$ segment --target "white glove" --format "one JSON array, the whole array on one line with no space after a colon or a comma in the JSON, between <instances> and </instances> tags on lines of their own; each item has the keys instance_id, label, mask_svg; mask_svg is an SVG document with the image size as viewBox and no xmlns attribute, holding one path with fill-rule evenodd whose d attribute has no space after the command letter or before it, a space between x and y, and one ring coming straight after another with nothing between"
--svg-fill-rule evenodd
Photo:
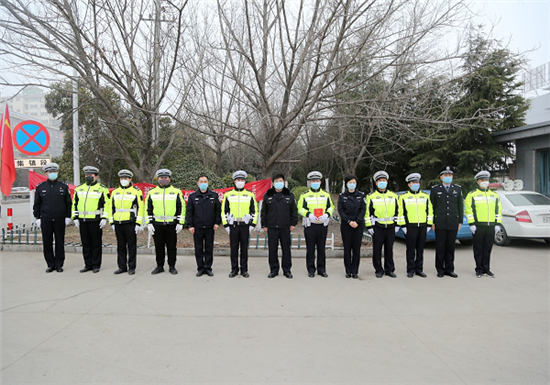
<instances>
[{"instance_id":1,"label":"white glove","mask_svg":"<svg viewBox=\"0 0 550 385\"><path fill-rule=\"evenodd\" d=\"M314 215L310 213L308 216L308 219L312 222L317 222L318 220L318 218Z\"/></svg>"},{"instance_id":2,"label":"white glove","mask_svg":"<svg viewBox=\"0 0 550 385\"><path fill-rule=\"evenodd\" d=\"M227 214L227 222L229 225L233 225L234 223L235 218L234 218L232 214Z\"/></svg>"},{"instance_id":3,"label":"white glove","mask_svg":"<svg viewBox=\"0 0 550 385\"><path fill-rule=\"evenodd\" d=\"M183 225L181 224L177 224L176 227L176 234L179 234L183 228Z\"/></svg>"},{"instance_id":4,"label":"white glove","mask_svg":"<svg viewBox=\"0 0 550 385\"><path fill-rule=\"evenodd\" d=\"M325 221L328 219L329 219L329 215L325 213L326 214L323 214L320 218L319 216L319 220L324 222Z\"/></svg>"},{"instance_id":5,"label":"white glove","mask_svg":"<svg viewBox=\"0 0 550 385\"><path fill-rule=\"evenodd\" d=\"M249 233L250 233L254 230L255 226L249 226Z\"/></svg>"},{"instance_id":6,"label":"white glove","mask_svg":"<svg viewBox=\"0 0 550 385\"><path fill-rule=\"evenodd\" d=\"M327 215L327 218L323 221L323 225L326 227L328 226L330 222L330 219Z\"/></svg>"},{"instance_id":7,"label":"white glove","mask_svg":"<svg viewBox=\"0 0 550 385\"><path fill-rule=\"evenodd\" d=\"M228 226L226 227L225 228L226 231L229 235L230 233L230 227Z\"/></svg>"},{"instance_id":8,"label":"white glove","mask_svg":"<svg viewBox=\"0 0 550 385\"><path fill-rule=\"evenodd\" d=\"M65 218L65 225L67 226L71 223L71 219L69 218Z\"/></svg>"},{"instance_id":9,"label":"white glove","mask_svg":"<svg viewBox=\"0 0 550 385\"><path fill-rule=\"evenodd\" d=\"M138 234L139 231L141 231L141 227L140 226L136 224L135 227L135 234Z\"/></svg>"},{"instance_id":10,"label":"white glove","mask_svg":"<svg viewBox=\"0 0 550 385\"><path fill-rule=\"evenodd\" d=\"M150 223L146 227L149 233L152 235L155 233L154 225Z\"/></svg>"},{"instance_id":11,"label":"white glove","mask_svg":"<svg viewBox=\"0 0 550 385\"><path fill-rule=\"evenodd\" d=\"M247 224L249 223L249 222L252 218L253 217L249 214L247 214L243 216L243 222Z\"/></svg>"},{"instance_id":12,"label":"white glove","mask_svg":"<svg viewBox=\"0 0 550 385\"><path fill-rule=\"evenodd\" d=\"M473 235L474 233L475 235L475 233L477 229L478 228L474 225L470 225L470 229Z\"/></svg>"},{"instance_id":13,"label":"white glove","mask_svg":"<svg viewBox=\"0 0 550 385\"><path fill-rule=\"evenodd\" d=\"M103 220L102 218L99 224L100 229L101 229L108 223L107 219L103 218Z\"/></svg>"},{"instance_id":14,"label":"white glove","mask_svg":"<svg viewBox=\"0 0 550 385\"><path fill-rule=\"evenodd\" d=\"M311 222L308 217L303 217L303 226L305 227L309 227L311 226Z\"/></svg>"},{"instance_id":15,"label":"white glove","mask_svg":"<svg viewBox=\"0 0 550 385\"><path fill-rule=\"evenodd\" d=\"M112 223L111 227L114 232L115 230L115 225L113 224Z\"/></svg>"},{"instance_id":16,"label":"white glove","mask_svg":"<svg viewBox=\"0 0 550 385\"><path fill-rule=\"evenodd\" d=\"M501 231L501 226L499 225L495 225L495 233L497 233Z\"/></svg>"},{"instance_id":17,"label":"white glove","mask_svg":"<svg viewBox=\"0 0 550 385\"><path fill-rule=\"evenodd\" d=\"M407 228L405 227L403 227L401 228L404 234L406 235L407 233Z\"/></svg>"},{"instance_id":18,"label":"white glove","mask_svg":"<svg viewBox=\"0 0 550 385\"><path fill-rule=\"evenodd\" d=\"M400 227L399 226L395 226L395 233L397 233L399 231Z\"/></svg>"},{"instance_id":19,"label":"white glove","mask_svg":"<svg viewBox=\"0 0 550 385\"><path fill-rule=\"evenodd\" d=\"M35 223L36 221L36 226L40 228L41 226L40 227L41 223L41 219L36 219Z\"/></svg>"},{"instance_id":20,"label":"white glove","mask_svg":"<svg viewBox=\"0 0 550 385\"><path fill-rule=\"evenodd\" d=\"M372 236L374 233L374 229L370 228L372 229L368 229L367 232Z\"/></svg>"},{"instance_id":21,"label":"white glove","mask_svg":"<svg viewBox=\"0 0 550 385\"><path fill-rule=\"evenodd\" d=\"M74 219L73 222L76 228L79 228L80 226L79 221L78 219Z\"/></svg>"}]
</instances>

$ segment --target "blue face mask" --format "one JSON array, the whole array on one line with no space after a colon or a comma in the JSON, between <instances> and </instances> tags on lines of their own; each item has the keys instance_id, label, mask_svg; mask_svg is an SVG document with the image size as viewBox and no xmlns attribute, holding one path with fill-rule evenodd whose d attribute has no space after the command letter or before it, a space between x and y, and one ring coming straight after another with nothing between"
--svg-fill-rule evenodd
<instances>
[{"instance_id":1,"label":"blue face mask","mask_svg":"<svg viewBox=\"0 0 550 385\"><path fill-rule=\"evenodd\" d=\"M315 190L319 189L321 184L320 182L312 182L311 184L311 188Z\"/></svg>"},{"instance_id":2,"label":"blue face mask","mask_svg":"<svg viewBox=\"0 0 550 385\"><path fill-rule=\"evenodd\" d=\"M411 183L410 189L415 192L419 190L420 188L420 184L418 183L413 183L412 185Z\"/></svg>"},{"instance_id":3,"label":"blue face mask","mask_svg":"<svg viewBox=\"0 0 550 385\"><path fill-rule=\"evenodd\" d=\"M452 182L453 178L449 176L446 176L442 178L443 183L448 184L450 184Z\"/></svg>"},{"instance_id":4,"label":"blue face mask","mask_svg":"<svg viewBox=\"0 0 550 385\"><path fill-rule=\"evenodd\" d=\"M280 190L282 190L284 187L284 182L278 182L274 183L274 185L275 189Z\"/></svg>"},{"instance_id":5,"label":"blue face mask","mask_svg":"<svg viewBox=\"0 0 550 385\"><path fill-rule=\"evenodd\" d=\"M383 181L377 183L378 188L382 190L387 188L387 182Z\"/></svg>"},{"instance_id":6,"label":"blue face mask","mask_svg":"<svg viewBox=\"0 0 550 385\"><path fill-rule=\"evenodd\" d=\"M57 179L58 175L58 173L56 172L52 172L48 174L48 178L53 181Z\"/></svg>"},{"instance_id":7,"label":"blue face mask","mask_svg":"<svg viewBox=\"0 0 550 385\"><path fill-rule=\"evenodd\" d=\"M356 189L357 184L355 183L349 183L347 184L348 190L353 191Z\"/></svg>"},{"instance_id":8,"label":"blue face mask","mask_svg":"<svg viewBox=\"0 0 550 385\"><path fill-rule=\"evenodd\" d=\"M207 184L209 183L200 183L199 187L201 191L205 191L207 190L209 185Z\"/></svg>"}]
</instances>

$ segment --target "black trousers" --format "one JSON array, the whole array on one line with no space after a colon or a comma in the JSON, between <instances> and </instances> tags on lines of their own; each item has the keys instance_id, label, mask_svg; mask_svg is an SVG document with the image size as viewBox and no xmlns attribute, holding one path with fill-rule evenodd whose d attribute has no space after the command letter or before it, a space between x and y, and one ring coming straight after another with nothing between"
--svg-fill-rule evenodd
<instances>
[{"instance_id":1,"label":"black trousers","mask_svg":"<svg viewBox=\"0 0 550 385\"><path fill-rule=\"evenodd\" d=\"M364 228L364 225L360 225L355 229L347 224L341 223L341 232L344 249L344 263L346 274L353 274L357 275L358 273L360 261L360 253Z\"/></svg>"},{"instance_id":2,"label":"black trousers","mask_svg":"<svg viewBox=\"0 0 550 385\"><path fill-rule=\"evenodd\" d=\"M115 231L117 239L117 262L119 269L125 270L130 269L136 270L137 260L136 262L137 248L137 236L135 232L136 223L127 223L125 224L115 224Z\"/></svg>"},{"instance_id":3,"label":"black trousers","mask_svg":"<svg viewBox=\"0 0 550 385\"><path fill-rule=\"evenodd\" d=\"M90 268L100 268L102 261L102 230L99 226L100 221L86 221L80 220L80 231L85 267Z\"/></svg>"},{"instance_id":4,"label":"black trousers","mask_svg":"<svg viewBox=\"0 0 550 385\"><path fill-rule=\"evenodd\" d=\"M65 256L64 244L65 230L65 226L64 219L56 220L41 221L41 225L43 244L43 249L44 257L49 268L58 268L63 267ZM53 247L54 235L55 237L55 254Z\"/></svg>"},{"instance_id":5,"label":"black trousers","mask_svg":"<svg viewBox=\"0 0 550 385\"><path fill-rule=\"evenodd\" d=\"M395 227L393 226L386 228L378 227L374 226L373 245L373 266L376 273L383 273L388 274L395 271L393 256L393 246L395 239ZM382 247L384 247L384 265L382 268Z\"/></svg>"},{"instance_id":6,"label":"black trousers","mask_svg":"<svg viewBox=\"0 0 550 385\"><path fill-rule=\"evenodd\" d=\"M292 264L291 257L290 228L268 228L268 241L269 255L268 260L270 268L270 272L273 273L278 274L280 267L278 256L278 246L280 241L282 256L282 268L284 273L291 271Z\"/></svg>"},{"instance_id":7,"label":"black trousers","mask_svg":"<svg viewBox=\"0 0 550 385\"><path fill-rule=\"evenodd\" d=\"M426 243L427 227L407 227L407 234L405 235L406 247L407 273L419 273L423 271L424 248Z\"/></svg>"},{"instance_id":8,"label":"black trousers","mask_svg":"<svg viewBox=\"0 0 550 385\"><path fill-rule=\"evenodd\" d=\"M177 248L177 235L175 229L176 225L160 225L154 224L154 232L153 236L155 244L155 249L157 266L164 267L166 252L167 252L168 266L175 266L176 262Z\"/></svg>"},{"instance_id":9,"label":"black trousers","mask_svg":"<svg viewBox=\"0 0 550 385\"><path fill-rule=\"evenodd\" d=\"M321 224L313 224L309 227L305 227L304 232L306 243L306 266L309 274L313 274L317 271L319 274L326 273L326 255L325 251L328 228ZM315 265L315 247L317 250L317 269Z\"/></svg>"},{"instance_id":10,"label":"black trousers","mask_svg":"<svg viewBox=\"0 0 550 385\"><path fill-rule=\"evenodd\" d=\"M196 228L193 236L194 240L195 251L195 255L197 266L197 271L200 272L212 271L213 257L214 229L212 228Z\"/></svg>"},{"instance_id":11,"label":"black trousers","mask_svg":"<svg viewBox=\"0 0 550 385\"><path fill-rule=\"evenodd\" d=\"M473 249L474 257L476 264L475 272L483 274L490 271L490 257L493 245L494 240L495 230L494 226L477 226L477 230L473 236Z\"/></svg>"},{"instance_id":12,"label":"black trousers","mask_svg":"<svg viewBox=\"0 0 550 385\"><path fill-rule=\"evenodd\" d=\"M248 246L249 238L250 234L248 225L235 225L230 227L230 247L231 253L230 257L231 261L231 272L239 272L239 247L240 249L240 269L241 273L248 272Z\"/></svg>"},{"instance_id":13,"label":"black trousers","mask_svg":"<svg viewBox=\"0 0 550 385\"><path fill-rule=\"evenodd\" d=\"M455 244L457 232L459 230L452 230L438 229L437 226L435 231L436 239L436 257L435 264L437 272L441 274L452 272L454 272L454 264Z\"/></svg>"}]
</instances>

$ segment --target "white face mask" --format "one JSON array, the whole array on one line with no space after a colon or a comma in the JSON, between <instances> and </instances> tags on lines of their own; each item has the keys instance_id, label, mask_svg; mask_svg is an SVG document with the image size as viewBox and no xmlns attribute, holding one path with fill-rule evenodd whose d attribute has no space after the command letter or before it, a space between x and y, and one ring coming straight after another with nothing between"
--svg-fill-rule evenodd
<instances>
[{"instance_id":1,"label":"white face mask","mask_svg":"<svg viewBox=\"0 0 550 385\"><path fill-rule=\"evenodd\" d=\"M245 182L239 181L240 182L236 182L235 185L237 189L243 189L245 184Z\"/></svg>"},{"instance_id":2,"label":"white face mask","mask_svg":"<svg viewBox=\"0 0 550 385\"><path fill-rule=\"evenodd\" d=\"M121 186L125 187L129 185L130 181L125 179L124 179L120 180L120 182Z\"/></svg>"},{"instance_id":3,"label":"white face mask","mask_svg":"<svg viewBox=\"0 0 550 385\"><path fill-rule=\"evenodd\" d=\"M487 181L483 181L479 183L479 186L483 189L487 189L489 185L489 182Z\"/></svg>"}]
</instances>

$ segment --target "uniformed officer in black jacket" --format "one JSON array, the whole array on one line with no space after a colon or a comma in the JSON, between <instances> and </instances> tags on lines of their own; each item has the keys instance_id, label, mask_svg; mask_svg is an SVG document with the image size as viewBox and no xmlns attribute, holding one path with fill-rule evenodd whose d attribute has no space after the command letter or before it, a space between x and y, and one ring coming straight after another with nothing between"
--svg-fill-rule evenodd
<instances>
[{"instance_id":1,"label":"uniformed officer in black jacket","mask_svg":"<svg viewBox=\"0 0 550 385\"><path fill-rule=\"evenodd\" d=\"M294 230L298 222L298 217L296 201L294 196L290 190L284 186L284 174L275 174L272 178L273 187L265 193L261 211L261 224L263 229L268 235L269 260L270 272L267 278L273 278L279 274L280 267L277 253L279 241L280 241L282 253L282 267L284 276L290 279L293 278L291 271L292 264L291 257L290 233Z\"/></svg>"},{"instance_id":2,"label":"uniformed officer in black jacket","mask_svg":"<svg viewBox=\"0 0 550 385\"><path fill-rule=\"evenodd\" d=\"M435 263L438 277L443 277L445 274L456 279L458 275L454 271L454 264L455 244L457 233L460 229L463 221L463 209L464 205L462 193L460 185L452 184L454 174L454 170L451 166L447 166L440 170L440 178L443 184L433 186L431 190L430 197L433 206L434 216L434 223L432 228L435 232L436 240L436 258Z\"/></svg>"},{"instance_id":3,"label":"uniformed officer in black jacket","mask_svg":"<svg viewBox=\"0 0 550 385\"><path fill-rule=\"evenodd\" d=\"M43 167L43 171L47 174L48 180L37 185L36 190L33 208L33 214L36 219L36 225L41 228L42 232L43 246L43 252L48 267L46 271L48 273L53 271L62 272L65 258L64 242L65 232L65 228L71 221L71 207L72 203L68 185L58 180L59 165L55 163L48 163ZM53 248L54 235L55 237L55 254Z\"/></svg>"},{"instance_id":4,"label":"uniformed officer in black jacket","mask_svg":"<svg viewBox=\"0 0 550 385\"><path fill-rule=\"evenodd\" d=\"M340 224L342 239L344 246L344 263L346 274L346 278L352 277L357 280L360 261L360 253L363 234L365 223L364 219L366 208L365 194L357 190L357 177L354 175L349 175L344 178L345 191L340 194L338 202L338 209L341 219L341 224Z\"/></svg>"},{"instance_id":5,"label":"uniformed officer in black jacket","mask_svg":"<svg viewBox=\"0 0 550 385\"><path fill-rule=\"evenodd\" d=\"M185 222L189 225L189 231L193 234L195 249L195 256L197 264L197 271L196 276L199 277L205 274L209 276L213 276L212 266L213 262L213 254L214 234L221 224L221 204L217 193L209 189L209 183L207 175L201 175L198 179L197 184L199 188L196 192L190 194L188 198L186 216Z\"/></svg>"}]
</instances>

